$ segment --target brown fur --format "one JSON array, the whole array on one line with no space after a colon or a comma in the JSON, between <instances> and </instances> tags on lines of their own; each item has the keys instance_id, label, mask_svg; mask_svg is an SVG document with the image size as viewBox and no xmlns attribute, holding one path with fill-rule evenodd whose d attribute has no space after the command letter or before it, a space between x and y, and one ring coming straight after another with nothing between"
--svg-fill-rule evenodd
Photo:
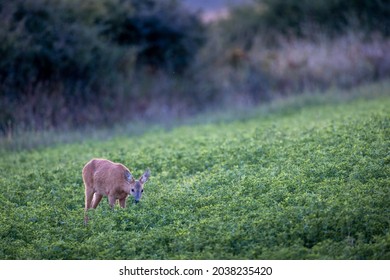
<instances>
[{"instance_id":1,"label":"brown fur","mask_svg":"<svg viewBox=\"0 0 390 280\"><path fill-rule=\"evenodd\" d=\"M96 208L100 202L103 196L107 196L110 206L113 208L117 200L119 200L120 207L124 208L126 205L126 200L129 194L131 194L135 197L135 201L138 202L142 195L144 183L147 181L150 175L150 171L148 170L137 180L135 180L128 168L119 163L115 163L105 159L93 159L84 166L82 171L82 175L85 187L85 223L88 221L87 210L91 208Z\"/></svg>"}]
</instances>

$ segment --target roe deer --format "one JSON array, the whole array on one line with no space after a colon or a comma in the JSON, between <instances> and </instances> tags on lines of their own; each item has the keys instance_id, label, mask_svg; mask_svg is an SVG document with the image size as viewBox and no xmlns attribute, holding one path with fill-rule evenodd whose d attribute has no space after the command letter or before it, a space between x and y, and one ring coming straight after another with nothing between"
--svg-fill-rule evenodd
<instances>
[{"instance_id":1,"label":"roe deer","mask_svg":"<svg viewBox=\"0 0 390 280\"><path fill-rule=\"evenodd\" d=\"M88 223L87 210L91 208L96 208L100 202L103 196L108 196L108 200L112 209L118 199L119 201L120 207L124 208L126 205L126 199L130 193L135 199L135 203L138 203L141 198L143 191L143 186L150 176L150 170L146 170L139 180L135 180L127 167L119 163L115 163L105 159L93 159L84 166L82 171L82 175L85 187L85 213L84 222Z\"/></svg>"}]
</instances>

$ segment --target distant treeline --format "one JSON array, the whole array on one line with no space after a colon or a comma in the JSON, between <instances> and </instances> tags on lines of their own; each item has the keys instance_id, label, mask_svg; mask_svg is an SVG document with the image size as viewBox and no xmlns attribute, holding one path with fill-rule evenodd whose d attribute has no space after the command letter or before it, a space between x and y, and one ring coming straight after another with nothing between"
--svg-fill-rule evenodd
<instances>
[{"instance_id":1,"label":"distant treeline","mask_svg":"<svg viewBox=\"0 0 390 280\"><path fill-rule=\"evenodd\" d=\"M24 129L71 128L90 124L107 125L113 122L145 116L151 117L155 113L175 116L196 112L205 107L219 104L229 90L224 82L230 75L226 71L226 65L237 70L237 66L252 48L256 37L272 42L275 35L304 37L314 30L321 30L332 36L348 31L352 27L366 33L378 32L382 38L389 35L390 15L388 1L356 0L328 0L312 1L290 0L271 0L255 1L251 7L237 8L229 19L206 26L202 22L198 14L191 13L183 8L179 1L135 0L0 0L0 131L5 134L17 128ZM258 71L249 66L242 75L247 75L239 82L252 85L251 80L259 81L243 91L252 91L251 96L259 96L253 100L262 100L272 81L264 69ZM219 52L221 48L233 49L228 59L219 59L226 55Z\"/></svg>"},{"instance_id":2,"label":"distant treeline","mask_svg":"<svg viewBox=\"0 0 390 280\"><path fill-rule=\"evenodd\" d=\"M317 0L313 1L309 0L253 0L254 5L249 7L247 6L238 7L233 11L232 20L227 21L227 27L230 31L228 35L229 39L234 41L241 40L249 40L250 45L252 35L262 33L262 41L273 43L275 42L275 34L280 34L287 36L311 37L317 33L325 34L328 36L337 36L342 33L349 32L353 29L366 33L378 32L387 36L390 35L390 2L385 0Z\"/></svg>"},{"instance_id":3,"label":"distant treeline","mask_svg":"<svg viewBox=\"0 0 390 280\"><path fill-rule=\"evenodd\" d=\"M182 72L191 62L198 49L204 41L203 28L198 18L188 13L177 5L167 1L102 0L98 1L92 0L83 1L73 0L16 0L12 1L2 0L0 6L1 11L0 48L0 76L2 93L15 102L20 101L22 96L59 94L64 97L66 103L72 102L79 104L96 100L99 96L107 93L114 84L121 83L138 67L146 66L152 70L162 69L165 71Z\"/></svg>"}]
</instances>

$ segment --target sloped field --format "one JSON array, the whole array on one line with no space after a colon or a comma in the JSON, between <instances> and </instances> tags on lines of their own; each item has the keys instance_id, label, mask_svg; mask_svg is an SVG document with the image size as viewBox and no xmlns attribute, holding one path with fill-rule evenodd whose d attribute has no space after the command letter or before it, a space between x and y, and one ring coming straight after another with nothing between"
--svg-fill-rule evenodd
<instances>
[{"instance_id":1,"label":"sloped field","mask_svg":"<svg viewBox=\"0 0 390 280\"><path fill-rule=\"evenodd\" d=\"M153 131L137 137L123 137L101 142L93 141L28 151L4 153L0 165L0 259L390 259L390 97L381 96L373 99L358 99L337 105L308 105L281 112L255 115L247 120L178 127L169 131ZM84 189L81 176L82 166L92 157L101 157L126 164L137 178L147 166L153 174L145 187L144 197L138 205L128 204L127 208L110 210L105 198L96 210L91 210L89 226L83 226Z\"/></svg>"}]
</instances>

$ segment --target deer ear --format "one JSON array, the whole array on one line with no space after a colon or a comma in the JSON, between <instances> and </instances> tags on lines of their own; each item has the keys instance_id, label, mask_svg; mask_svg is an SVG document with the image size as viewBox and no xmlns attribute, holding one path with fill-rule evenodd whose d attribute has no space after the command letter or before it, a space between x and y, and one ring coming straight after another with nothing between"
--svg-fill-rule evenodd
<instances>
[{"instance_id":1,"label":"deer ear","mask_svg":"<svg viewBox=\"0 0 390 280\"><path fill-rule=\"evenodd\" d=\"M148 168L140 178L139 180L142 184L146 183L147 179L148 180L150 176L150 171Z\"/></svg>"},{"instance_id":2,"label":"deer ear","mask_svg":"<svg viewBox=\"0 0 390 280\"><path fill-rule=\"evenodd\" d=\"M134 179L131 173L127 170L125 170L124 175L126 181L131 182L134 180Z\"/></svg>"}]
</instances>

